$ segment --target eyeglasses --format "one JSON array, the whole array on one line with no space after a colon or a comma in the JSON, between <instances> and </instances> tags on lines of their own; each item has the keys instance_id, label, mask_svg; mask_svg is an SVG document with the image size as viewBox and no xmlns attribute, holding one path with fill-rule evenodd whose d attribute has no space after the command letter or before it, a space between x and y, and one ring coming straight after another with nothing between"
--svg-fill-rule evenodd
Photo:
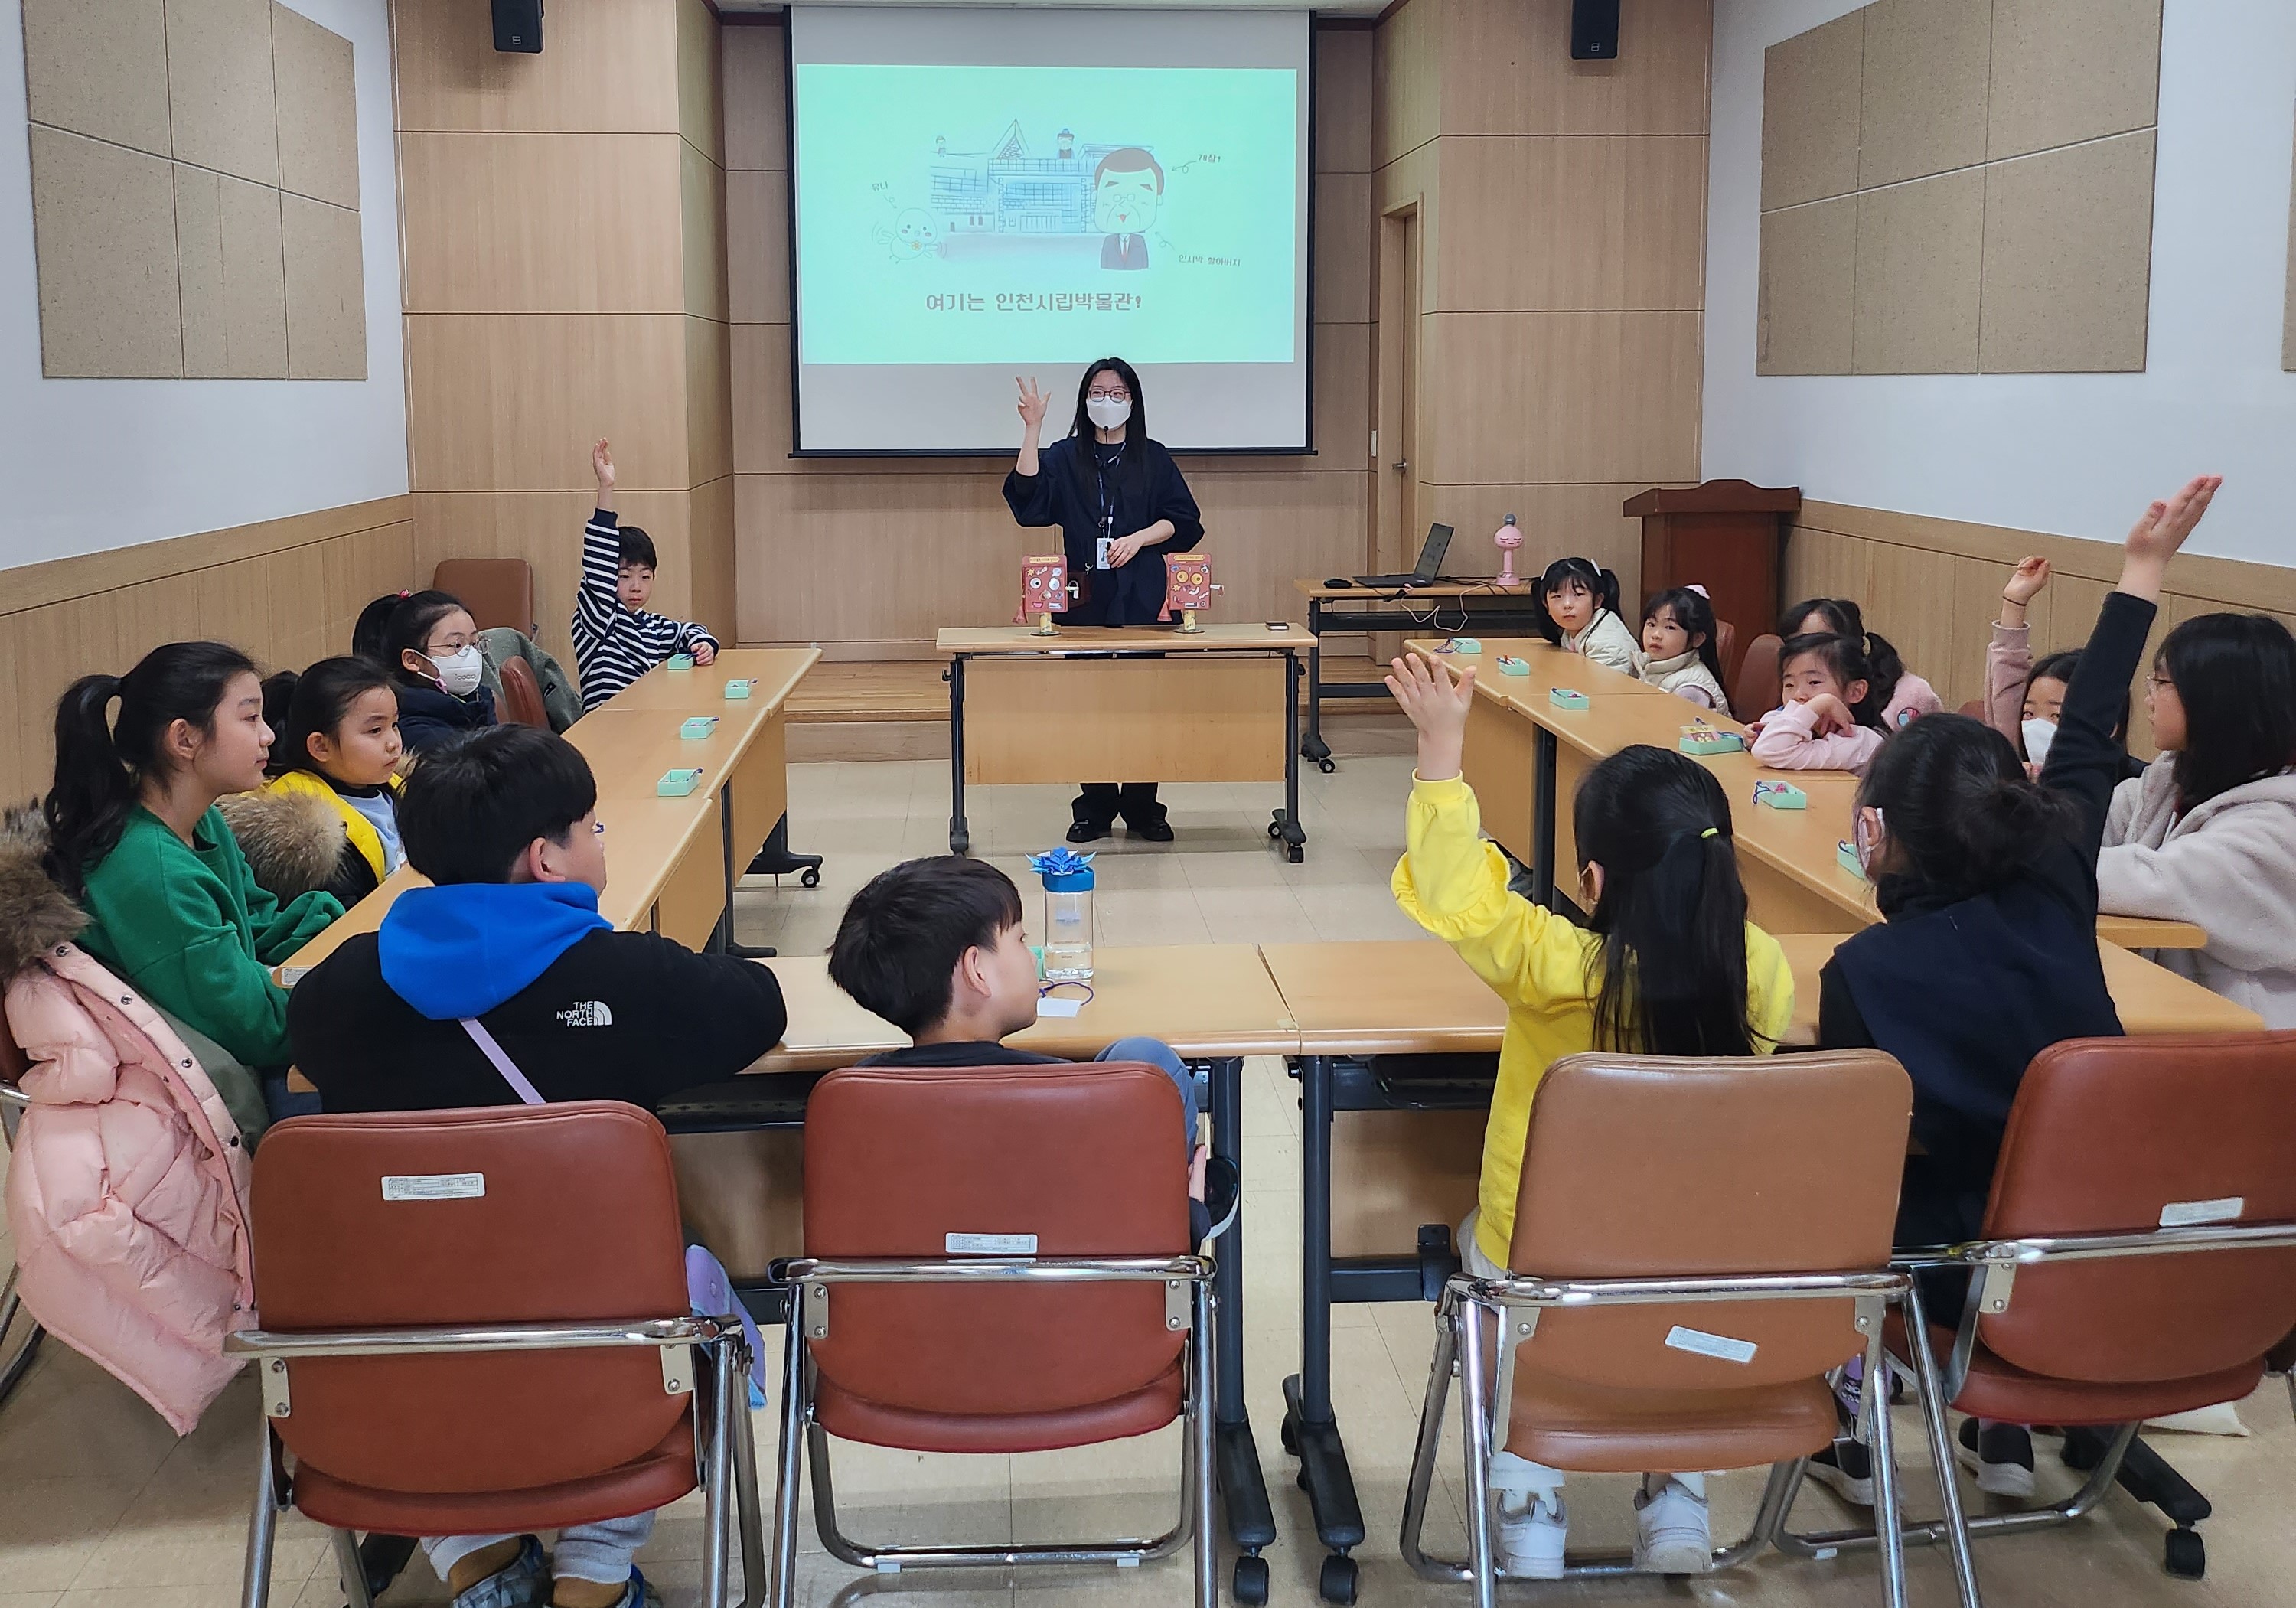
<instances>
[{"instance_id":1,"label":"eyeglasses","mask_svg":"<svg viewBox=\"0 0 2296 1608\"><path fill-rule=\"evenodd\" d=\"M1088 399L1127 401L1130 399L1128 391L1122 390L1107 390L1094 389L1087 392Z\"/></svg>"}]
</instances>

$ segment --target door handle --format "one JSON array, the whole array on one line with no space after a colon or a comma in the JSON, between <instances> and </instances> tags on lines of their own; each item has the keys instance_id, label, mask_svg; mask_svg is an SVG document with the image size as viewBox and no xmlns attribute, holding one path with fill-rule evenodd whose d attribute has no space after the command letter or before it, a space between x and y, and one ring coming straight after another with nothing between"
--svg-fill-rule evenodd
<instances>
[{"instance_id":1,"label":"door handle","mask_svg":"<svg viewBox=\"0 0 2296 1608\"><path fill-rule=\"evenodd\" d=\"M1399 472L1408 472L1409 464L1408 459L1398 459L1393 463L1391 466L1394 471Z\"/></svg>"}]
</instances>

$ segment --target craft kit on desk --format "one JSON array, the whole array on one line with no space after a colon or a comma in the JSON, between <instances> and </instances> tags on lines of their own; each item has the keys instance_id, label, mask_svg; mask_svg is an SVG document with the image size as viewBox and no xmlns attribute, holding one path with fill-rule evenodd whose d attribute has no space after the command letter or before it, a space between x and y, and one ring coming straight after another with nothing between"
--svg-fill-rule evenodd
<instances>
[{"instance_id":1,"label":"craft kit on desk","mask_svg":"<svg viewBox=\"0 0 2296 1608\"><path fill-rule=\"evenodd\" d=\"M1497 668L1502 674L1514 676L1529 676L1529 667L1526 660L1508 655L1501 655L1497 661Z\"/></svg>"},{"instance_id":2,"label":"craft kit on desk","mask_svg":"<svg viewBox=\"0 0 2296 1608\"><path fill-rule=\"evenodd\" d=\"M726 681L723 695L729 700L749 699L755 683L753 678L736 678Z\"/></svg>"},{"instance_id":3,"label":"craft kit on desk","mask_svg":"<svg viewBox=\"0 0 2296 1608\"><path fill-rule=\"evenodd\" d=\"M1746 748L1745 739L1740 734L1722 730L1702 720L1695 720L1681 726L1678 742L1679 751L1697 758L1741 751Z\"/></svg>"},{"instance_id":4,"label":"craft kit on desk","mask_svg":"<svg viewBox=\"0 0 2296 1608\"><path fill-rule=\"evenodd\" d=\"M1481 643L1477 638L1466 636L1457 636L1449 639L1440 645L1437 651L1441 653L1456 653L1480 654L1483 650Z\"/></svg>"},{"instance_id":5,"label":"craft kit on desk","mask_svg":"<svg viewBox=\"0 0 2296 1608\"><path fill-rule=\"evenodd\" d=\"M1583 693L1564 687L1551 687L1549 694L1549 702L1554 707L1570 710L1584 710L1589 707L1589 697Z\"/></svg>"},{"instance_id":6,"label":"craft kit on desk","mask_svg":"<svg viewBox=\"0 0 2296 1608\"><path fill-rule=\"evenodd\" d=\"M1808 807L1808 794L1792 783L1763 781L1756 783L1753 790L1753 800L1755 804L1783 810L1806 810Z\"/></svg>"},{"instance_id":7,"label":"craft kit on desk","mask_svg":"<svg viewBox=\"0 0 2296 1608\"><path fill-rule=\"evenodd\" d=\"M697 789L703 773L701 767L675 767L663 774L657 785L657 795L662 797L684 797L691 795Z\"/></svg>"},{"instance_id":8,"label":"craft kit on desk","mask_svg":"<svg viewBox=\"0 0 2296 1608\"><path fill-rule=\"evenodd\" d=\"M718 724L718 717L697 716L684 719L680 728L680 738L685 740L701 740L713 736Z\"/></svg>"},{"instance_id":9,"label":"craft kit on desk","mask_svg":"<svg viewBox=\"0 0 2296 1608\"><path fill-rule=\"evenodd\" d=\"M694 668L694 658L689 653L677 653L670 656L666 662L666 668L671 671L687 671Z\"/></svg>"},{"instance_id":10,"label":"craft kit on desk","mask_svg":"<svg viewBox=\"0 0 2296 1608\"><path fill-rule=\"evenodd\" d=\"M1841 868L1858 877L1862 881L1868 880L1857 847L1849 841L1843 840L1837 842L1837 859Z\"/></svg>"}]
</instances>

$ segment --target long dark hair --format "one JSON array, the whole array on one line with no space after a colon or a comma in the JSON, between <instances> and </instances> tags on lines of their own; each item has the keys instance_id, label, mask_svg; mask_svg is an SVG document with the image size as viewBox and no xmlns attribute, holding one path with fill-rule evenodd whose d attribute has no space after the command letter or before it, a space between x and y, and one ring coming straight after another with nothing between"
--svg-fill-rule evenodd
<instances>
[{"instance_id":1,"label":"long dark hair","mask_svg":"<svg viewBox=\"0 0 2296 1608\"><path fill-rule=\"evenodd\" d=\"M1817 597L1792 605L1781 617L1778 636L1787 639L1801 634L1801 622L1815 612L1825 619L1832 634L1855 638L1868 667L1866 677L1874 694L1876 712L1887 710L1906 671L1898 652L1888 640L1866 629L1861 609L1855 600Z\"/></svg>"},{"instance_id":2,"label":"long dark hair","mask_svg":"<svg viewBox=\"0 0 2296 1608\"><path fill-rule=\"evenodd\" d=\"M211 730L217 708L236 677L255 673L253 661L237 649L217 642L165 644L144 656L124 677L98 674L82 677L68 689L55 707L55 777L41 806L50 837L45 863L49 874L76 898L83 891L85 872L113 849L140 798L143 782L166 774L160 745L175 722L180 719L202 731ZM106 712L115 696L120 705L115 720Z\"/></svg>"},{"instance_id":3,"label":"long dark hair","mask_svg":"<svg viewBox=\"0 0 2296 1608\"><path fill-rule=\"evenodd\" d=\"M1911 723L1882 746L1860 784L1857 805L1882 811L1884 834L1882 858L1872 867L1879 903L1885 915L1900 907L1909 894L1925 885L1958 902L2014 881L2047 849L2079 841L2079 811L2064 795L2028 780L2017 752L2005 735L1974 718L1941 712Z\"/></svg>"},{"instance_id":4,"label":"long dark hair","mask_svg":"<svg viewBox=\"0 0 2296 1608\"><path fill-rule=\"evenodd\" d=\"M1088 464L1097 438L1086 403L1093 379L1102 373L1112 373L1124 383L1131 398L1131 410L1125 427L1122 458L1128 469L1144 472L1146 443L1148 437L1144 393L1137 373L1128 362L1111 355L1095 361L1085 372L1079 382L1070 435L1085 450L1078 454L1080 462Z\"/></svg>"},{"instance_id":5,"label":"long dark hair","mask_svg":"<svg viewBox=\"0 0 2296 1608\"><path fill-rule=\"evenodd\" d=\"M1819 656L1845 690L1854 681L1863 681L1867 688L1865 697L1849 707L1857 723L1878 730L1886 730L1882 718L1887 701L1876 691L1877 677L1857 638L1822 633L1808 633L1788 637L1780 645L1778 663L1782 679L1794 660L1814 654Z\"/></svg>"},{"instance_id":6,"label":"long dark hair","mask_svg":"<svg viewBox=\"0 0 2296 1608\"><path fill-rule=\"evenodd\" d=\"M349 652L355 656L369 660L388 669L394 668L389 660L385 642L390 617L400 603L407 600L412 595L406 589L382 595L365 606L355 622Z\"/></svg>"},{"instance_id":7,"label":"long dark hair","mask_svg":"<svg viewBox=\"0 0 2296 1608\"><path fill-rule=\"evenodd\" d=\"M2220 612L2196 617L2172 629L2161 646L2160 660L2184 708L2186 739L2174 763L2174 778L2183 808L2189 808L2243 783L2278 773L2296 762L2296 642L2286 627L2271 616Z\"/></svg>"},{"instance_id":8,"label":"long dark hair","mask_svg":"<svg viewBox=\"0 0 2296 1608\"><path fill-rule=\"evenodd\" d=\"M1641 622L1646 625L1661 608L1667 610L1675 622L1693 636L1704 637L1695 649L1702 663L1719 685L1725 684L1718 642L1718 629L1710 599L1702 593L1692 587L1676 587L1657 592L1645 602Z\"/></svg>"},{"instance_id":9,"label":"long dark hair","mask_svg":"<svg viewBox=\"0 0 2296 1608\"><path fill-rule=\"evenodd\" d=\"M1728 801L1718 778L1682 753L1634 744L1599 762L1580 784L1574 804L1574 827L1580 863L1599 862L1605 874L1588 926L1602 938L1598 963L1603 972L1595 1004L1595 1047L1620 1052L1687 1055L1742 1055L1754 1053L1755 1035L1749 1019L1745 896L1735 859Z\"/></svg>"},{"instance_id":10,"label":"long dark hair","mask_svg":"<svg viewBox=\"0 0 2296 1608\"><path fill-rule=\"evenodd\" d=\"M1555 559L1532 584L1532 593L1540 611L1539 633L1550 643L1559 644L1566 633L1554 619L1548 607L1547 596L1567 581L1576 580L1596 598L1596 619L1604 608L1615 614L1620 611L1620 583L1616 574L1584 557L1570 556Z\"/></svg>"},{"instance_id":11,"label":"long dark hair","mask_svg":"<svg viewBox=\"0 0 2296 1608\"><path fill-rule=\"evenodd\" d=\"M428 658L424 645L438 621L453 611L467 609L461 600L445 592L433 589L415 592L402 598L391 611L384 627L381 645L381 661L387 670L398 683L431 688L435 683L406 669L402 654L410 649Z\"/></svg>"},{"instance_id":12,"label":"long dark hair","mask_svg":"<svg viewBox=\"0 0 2296 1608\"><path fill-rule=\"evenodd\" d=\"M396 685L382 666L370 660L355 656L330 658L317 661L299 675L292 671L278 672L264 683L264 718L275 733L268 770L275 776L299 770L322 775L318 762L311 754L308 740L314 734L332 736L358 699L373 690L392 690Z\"/></svg>"}]
</instances>

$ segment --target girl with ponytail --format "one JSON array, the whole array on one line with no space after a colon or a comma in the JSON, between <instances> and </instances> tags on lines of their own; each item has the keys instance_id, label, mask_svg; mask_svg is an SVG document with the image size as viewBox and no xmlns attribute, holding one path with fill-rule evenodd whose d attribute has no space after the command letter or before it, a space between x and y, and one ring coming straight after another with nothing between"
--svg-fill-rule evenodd
<instances>
[{"instance_id":1,"label":"girl with ponytail","mask_svg":"<svg viewBox=\"0 0 2296 1608\"><path fill-rule=\"evenodd\" d=\"M257 884L216 802L222 797L262 786L272 741L255 668L243 653L218 643L175 643L154 649L123 677L93 675L73 684L57 705L55 781L43 802L49 874L80 902L90 922L78 941L116 975L244 1065L265 1073L275 1112L284 1091L286 994L266 972L342 914L342 905L326 893L312 893L284 907Z\"/></svg>"},{"instance_id":2,"label":"girl with ponytail","mask_svg":"<svg viewBox=\"0 0 2296 1608\"><path fill-rule=\"evenodd\" d=\"M1821 972L1820 1045L1880 1047L1903 1063L1914 1085L1913 1133L1920 1153L1908 1158L1900 1198L1897 1243L1909 1248L1967 1241L1980 1231L2008 1114L2028 1063L2046 1046L2066 1038L2120 1035L2122 1029L2103 973L2094 926L2099 907L2099 850L2124 752L2114 731L2154 617L2166 565L2202 517L2219 480L2202 476L2146 511L2126 538L2124 570L2071 676L2038 783L2005 736L1972 718L1941 714L1916 720L1884 744L1859 788L1855 832L1884 920L1842 942ZM2032 1489L2030 1437L2016 1425L1963 1430L1985 1491L2012 1495ZM1846 1439L1811 1464L1811 1475L1854 1500L1871 1501L1862 1448ZM1923 1281L1932 1312L1957 1312L1965 1280Z\"/></svg>"},{"instance_id":3,"label":"girl with ponytail","mask_svg":"<svg viewBox=\"0 0 2296 1608\"><path fill-rule=\"evenodd\" d=\"M1936 713L1943 705L1931 683L1906 669L1897 650L1887 639L1866 629L1861 609L1854 600L1818 597L1793 604L1782 615L1778 635L1784 639L1811 633L1851 637L1871 669L1871 685L1882 729L1898 731L1918 717Z\"/></svg>"},{"instance_id":4,"label":"girl with ponytail","mask_svg":"<svg viewBox=\"0 0 2296 1608\"><path fill-rule=\"evenodd\" d=\"M1532 584L1532 591L1546 617L1539 629L1547 641L1623 672L1631 673L1636 647L1636 636L1620 618L1620 584L1616 574L1583 557L1556 559Z\"/></svg>"},{"instance_id":5,"label":"girl with ponytail","mask_svg":"<svg viewBox=\"0 0 2296 1608\"><path fill-rule=\"evenodd\" d=\"M1654 1054L1742 1055L1769 1052L1792 1017L1793 979L1778 942L1747 922L1726 797L1713 775L1677 751L1629 746L1593 767L1574 802L1579 899L1591 912L1585 930L1510 891L1506 858L1480 835L1478 803L1459 773L1473 676L1414 654L1394 661L1386 684L1418 730L1418 763L1406 817L1406 850L1392 882L1405 913L1448 942L1509 1006L1486 1136L1477 1210L1461 1227L1462 1258L1479 1276L1505 1276L1529 1117L1540 1077L1554 1059L1592 1049ZM1503 1451L1491 1463L1500 1545L1509 1573L1554 1579L1562 1572L1563 1528L1560 1472ZM1637 1502L1638 1557L1665 1572L1705 1569L1709 1532L1702 1474L1649 1474Z\"/></svg>"}]
</instances>

